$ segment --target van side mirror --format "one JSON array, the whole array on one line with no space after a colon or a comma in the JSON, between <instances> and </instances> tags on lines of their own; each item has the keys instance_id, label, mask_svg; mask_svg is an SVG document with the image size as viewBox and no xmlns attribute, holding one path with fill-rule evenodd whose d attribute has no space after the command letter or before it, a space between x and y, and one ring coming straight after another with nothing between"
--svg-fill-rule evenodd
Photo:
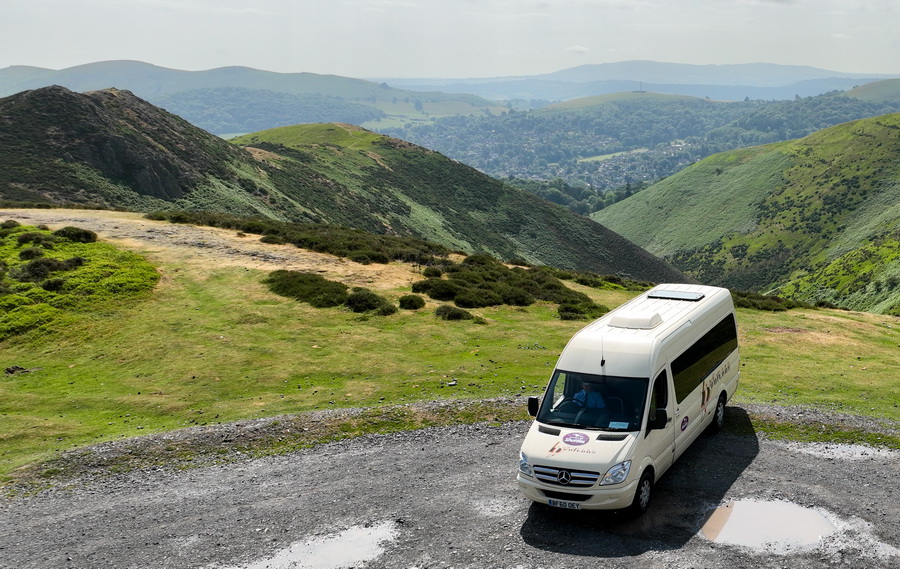
<instances>
[{"instance_id":1,"label":"van side mirror","mask_svg":"<svg viewBox=\"0 0 900 569\"><path fill-rule=\"evenodd\" d=\"M528 412L530 416L535 417L537 416L539 408L539 398L536 396L529 396L527 402L528 407Z\"/></svg>"},{"instance_id":2,"label":"van side mirror","mask_svg":"<svg viewBox=\"0 0 900 569\"><path fill-rule=\"evenodd\" d=\"M668 423L669 419L666 410L662 408L658 408L654 417L648 421L648 430L657 430L664 429Z\"/></svg>"}]
</instances>

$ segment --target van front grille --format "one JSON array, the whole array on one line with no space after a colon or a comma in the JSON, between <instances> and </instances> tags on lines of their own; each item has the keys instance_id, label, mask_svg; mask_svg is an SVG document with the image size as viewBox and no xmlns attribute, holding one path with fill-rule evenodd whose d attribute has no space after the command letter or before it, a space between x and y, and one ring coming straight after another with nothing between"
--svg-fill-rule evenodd
<instances>
[{"instance_id":1,"label":"van front grille","mask_svg":"<svg viewBox=\"0 0 900 569\"><path fill-rule=\"evenodd\" d=\"M542 482L549 484L561 486L581 488L590 487L596 484L600 478L600 474L596 472L572 470L545 466L535 465L533 471L536 478Z\"/></svg>"}]
</instances>

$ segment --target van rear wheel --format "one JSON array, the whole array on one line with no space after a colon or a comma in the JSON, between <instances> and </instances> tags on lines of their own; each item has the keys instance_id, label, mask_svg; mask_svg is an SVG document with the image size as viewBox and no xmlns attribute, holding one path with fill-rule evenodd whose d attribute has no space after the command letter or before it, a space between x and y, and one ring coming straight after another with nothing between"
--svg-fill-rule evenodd
<instances>
[{"instance_id":1,"label":"van rear wheel","mask_svg":"<svg viewBox=\"0 0 900 569\"><path fill-rule=\"evenodd\" d=\"M716 433L722 429L725 423L725 417L726 397L724 393L719 396L714 412L714 417L708 428L710 434Z\"/></svg>"}]
</instances>

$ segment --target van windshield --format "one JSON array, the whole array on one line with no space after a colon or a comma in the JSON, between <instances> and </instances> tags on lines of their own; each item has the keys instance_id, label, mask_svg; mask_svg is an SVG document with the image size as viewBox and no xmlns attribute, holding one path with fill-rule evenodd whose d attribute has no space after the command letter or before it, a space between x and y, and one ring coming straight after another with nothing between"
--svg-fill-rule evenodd
<instances>
[{"instance_id":1,"label":"van windshield","mask_svg":"<svg viewBox=\"0 0 900 569\"><path fill-rule=\"evenodd\" d=\"M537 418L540 422L553 425L615 431L640 431L644 406L650 378L632 378L612 376L604 376L555 370L543 399Z\"/></svg>"}]
</instances>

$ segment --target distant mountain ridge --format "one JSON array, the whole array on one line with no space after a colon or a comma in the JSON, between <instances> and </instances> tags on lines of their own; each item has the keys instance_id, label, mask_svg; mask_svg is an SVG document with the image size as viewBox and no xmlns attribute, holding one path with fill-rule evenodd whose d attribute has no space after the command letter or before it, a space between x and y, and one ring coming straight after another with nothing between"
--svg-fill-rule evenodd
<instances>
[{"instance_id":1,"label":"distant mountain ridge","mask_svg":"<svg viewBox=\"0 0 900 569\"><path fill-rule=\"evenodd\" d=\"M271 119L267 128L290 123L295 114L286 109L278 115L273 107L283 104L285 97L273 97L273 93L292 96L298 106L315 111L314 97L318 97L322 107L318 115L312 116L318 121L360 122L359 104L370 107L370 115L364 118L369 121L378 121L387 114L399 121L422 120L428 117L503 111L504 106L471 94L411 91L361 79L310 73L280 73L236 66L200 71L188 71L166 68L138 61L121 60L92 63L59 70L17 66L0 69L0 97L58 84L78 93L113 88L130 91L155 105L163 105L173 113L190 117L193 122L217 134L234 133L234 126L253 121L259 114L260 105L247 105L238 90L254 90L263 103L271 103L266 111ZM235 121L219 130L213 130L222 120L221 105L207 107L197 112L202 99L197 91L208 93L218 102L225 101ZM204 112L215 114L210 122L205 122ZM344 112L340 108L333 100L344 101Z\"/></svg>"},{"instance_id":2,"label":"distant mountain ridge","mask_svg":"<svg viewBox=\"0 0 900 569\"><path fill-rule=\"evenodd\" d=\"M828 302L853 309L900 315L900 160L900 112L846 123L822 130L800 139L717 154L701 161L635 195L592 215L596 220L665 259L702 282L746 290L769 291L807 302Z\"/></svg>"},{"instance_id":3,"label":"distant mountain ridge","mask_svg":"<svg viewBox=\"0 0 900 569\"><path fill-rule=\"evenodd\" d=\"M236 146L206 132L124 90L105 90L79 94L58 86L28 91L0 100L0 199L17 202L98 205L134 210L183 209L263 216L281 220L339 224L372 232L414 236L469 253L485 252L502 259L519 258L533 263L653 281L686 280L680 272L599 224L489 177L433 151L345 124L304 125L256 133Z\"/></svg>"},{"instance_id":4,"label":"distant mountain ridge","mask_svg":"<svg viewBox=\"0 0 900 569\"><path fill-rule=\"evenodd\" d=\"M445 92L465 92L496 100L513 99L539 99L557 101L624 91L648 91L665 94L684 95L717 100L742 100L746 98L768 100L812 96L836 90L847 90L859 85L879 80L900 77L896 74L873 74L837 72L813 67L759 63L716 65L697 65L637 60L609 63L583 65L546 74L529 76L459 79L407 79L387 78L377 79L395 86L411 89L436 89Z\"/></svg>"}]
</instances>

